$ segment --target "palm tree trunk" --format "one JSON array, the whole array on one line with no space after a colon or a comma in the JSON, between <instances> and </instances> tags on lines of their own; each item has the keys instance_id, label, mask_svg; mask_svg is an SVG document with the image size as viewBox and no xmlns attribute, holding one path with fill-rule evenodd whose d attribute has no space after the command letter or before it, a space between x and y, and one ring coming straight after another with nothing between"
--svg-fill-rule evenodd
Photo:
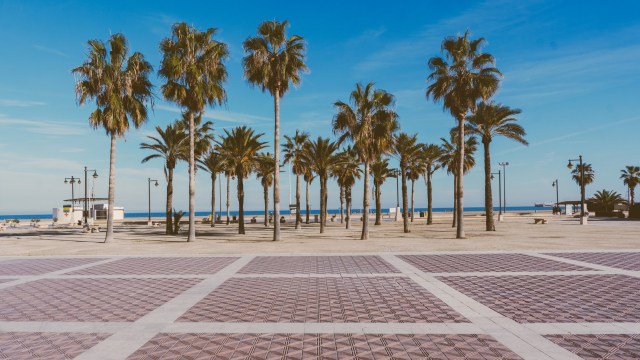
<instances>
[{"instance_id":1,"label":"palm tree trunk","mask_svg":"<svg viewBox=\"0 0 640 360\"><path fill-rule=\"evenodd\" d=\"M346 208L346 218L345 216L346 224L346 229L350 229L351 211L352 196L351 195L351 190L350 186L345 188Z\"/></svg>"},{"instance_id":2,"label":"palm tree trunk","mask_svg":"<svg viewBox=\"0 0 640 360\"><path fill-rule=\"evenodd\" d=\"M244 198L243 175L241 172L237 172L238 182L237 181L238 199L238 209L239 213L238 220L238 234L245 234L244 217L244 211L243 207L244 203Z\"/></svg>"},{"instance_id":3,"label":"palm tree trunk","mask_svg":"<svg viewBox=\"0 0 640 360\"><path fill-rule=\"evenodd\" d=\"M458 205L457 198L457 177L454 173L454 189L453 193L454 197L453 206L453 218L452 227L456 227L457 225L457 203Z\"/></svg>"},{"instance_id":4,"label":"palm tree trunk","mask_svg":"<svg viewBox=\"0 0 640 360\"><path fill-rule=\"evenodd\" d=\"M189 229L187 241L190 242L195 240L195 133L194 113L189 112L189 185Z\"/></svg>"},{"instance_id":5,"label":"palm tree trunk","mask_svg":"<svg viewBox=\"0 0 640 360\"><path fill-rule=\"evenodd\" d=\"M328 178L325 178L324 183L324 200L323 198L324 206L324 210L323 215L324 213L324 218L323 222L326 227L327 224L327 218L328 212L327 214L328 202L328 188L327 181L328 183Z\"/></svg>"},{"instance_id":6,"label":"palm tree trunk","mask_svg":"<svg viewBox=\"0 0 640 360\"><path fill-rule=\"evenodd\" d=\"M364 187L363 210L363 225L361 237L362 240L365 240L369 238L369 220L368 216L369 208L369 185L370 169L370 165L368 161L365 161L364 172Z\"/></svg>"},{"instance_id":7,"label":"palm tree trunk","mask_svg":"<svg viewBox=\"0 0 640 360\"><path fill-rule=\"evenodd\" d=\"M414 192L415 180L411 180L411 222L414 222Z\"/></svg>"},{"instance_id":8,"label":"palm tree trunk","mask_svg":"<svg viewBox=\"0 0 640 360\"><path fill-rule=\"evenodd\" d=\"M427 221L427 225L431 225L433 222L433 217L432 212L433 214L432 203L432 181L431 177L432 175L431 168L429 165L427 168L426 178L427 180L427 196L428 208Z\"/></svg>"},{"instance_id":9,"label":"palm tree trunk","mask_svg":"<svg viewBox=\"0 0 640 360\"><path fill-rule=\"evenodd\" d=\"M302 218L300 212L301 208L300 193L300 175L296 173L296 216L295 229L301 229Z\"/></svg>"},{"instance_id":10,"label":"palm tree trunk","mask_svg":"<svg viewBox=\"0 0 640 360\"><path fill-rule=\"evenodd\" d=\"M216 177L217 177L215 173L211 174L212 185L211 210L212 217L211 220L210 227L215 227L215 221L216 217L215 208L215 191Z\"/></svg>"},{"instance_id":11,"label":"palm tree trunk","mask_svg":"<svg viewBox=\"0 0 640 360\"><path fill-rule=\"evenodd\" d=\"M230 223L230 180L230 176L227 172L227 185L226 204L226 225L229 225Z\"/></svg>"},{"instance_id":12,"label":"palm tree trunk","mask_svg":"<svg viewBox=\"0 0 640 360\"><path fill-rule=\"evenodd\" d=\"M461 239L465 238L464 223L463 215L464 207L464 170L465 148L465 115L461 114L459 118L459 140L458 144L459 150L458 169L457 198L457 208L456 208L458 220L456 238Z\"/></svg>"},{"instance_id":13,"label":"palm tree trunk","mask_svg":"<svg viewBox=\"0 0 640 360\"><path fill-rule=\"evenodd\" d=\"M634 199L635 195L635 187L630 187L630 207L632 207L635 203Z\"/></svg>"},{"instance_id":14,"label":"palm tree trunk","mask_svg":"<svg viewBox=\"0 0 640 360\"><path fill-rule=\"evenodd\" d=\"M310 210L309 199L310 193L309 195L310 189L310 182L306 182L306 224L309 224L310 222Z\"/></svg>"},{"instance_id":15,"label":"palm tree trunk","mask_svg":"<svg viewBox=\"0 0 640 360\"><path fill-rule=\"evenodd\" d=\"M340 186L340 222L343 223L344 223L344 208L345 190L343 186L341 184Z\"/></svg>"},{"instance_id":16,"label":"palm tree trunk","mask_svg":"<svg viewBox=\"0 0 640 360\"><path fill-rule=\"evenodd\" d=\"M113 222L115 198L115 171L116 149L116 134L112 132L111 136L110 147L110 160L109 177L108 194L107 225L107 229L105 238L104 243L112 242L113 238Z\"/></svg>"},{"instance_id":17,"label":"palm tree trunk","mask_svg":"<svg viewBox=\"0 0 640 360\"><path fill-rule=\"evenodd\" d=\"M166 192L167 190L166 205L166 226L165 231L166 235L174 234L173 223L172 209L173 187L173 180L174 168L167 167L167 185Z\"/></svg>"},{"instance_id":18,"label":"palm tree trunk","mask_svg":"<svg viewBox=\"0 0 640 360\"><path fill-rule=\"evenodd\" d=\"M325 224L324 220L325 214L325 194L326 190L325 188L326 184L323 178L320 178L320 233L324 233L325 229Z\"/></svg>"},{"instance_id":19,"label":"palm tree trunk","mask_svg":"<svg viewBox=\"0 0 640 360\"><path fill-rule=\"evenodd\" d=\"M409 219L409 215L408 213L409 209L406 178L406 170L401 167L402 177L401 176L402 189L402 193L403 215L403 230L405 234L410 232L408 223Z\"/></svg>"},{"instance_id":20,"label":"palm tree trunk","mask_svg":"<svg viewBox=\"0 0 640 360\"><path fill-rule=\"evenodd\" d=\"M493 214L492 195L491 172L490 145L490 141L483 141L484 149L484 168L485 174L484 178L485 182L485 202L486 224L486 231L495 231L495 224Z\"/></svg>"},{"instance_id":21,"label":"palm tree trunk","mask_svg":"<svg viewBox=\"0 0 640 360\"><path fill-rule=\"evenodd\" d=\"M280 163L279 161L280 151L279 147L280 141L280 117L279 112L280 108L279 99L279 95L280 86L278 85L274 94L275 129L274 130L274 157L276 165L274 175L273 200L274 202L274 232L273 241L277 241L280 240L280 208L279 204L280 198L280 190L279 185L280 176L279 167Z\"/></svg>"},{"instance_id":22,"label":"palm tree trunk","mask_svg":"<svg viewBox=\"0 0 640 360\"><path fill-rule=\"evenodd\" d=\"M268 227L268 202L269 198L268 197L268 193L269 187L265 184L264 186L263 184L263 188L264 208L264 226L267 227Z\"/></svg>"},{"instance_id":23,"label":"palm tree trunk","mask_svg":"<svg viewBox=\"0 0 640 360\"><path fill-rule=\"evenodd\" d=\"M381 196L380 185L378 184L374 184L375 197L376 207L376 218L374 226L375 225L381 225Z\"/></svg>"}]
</instances>

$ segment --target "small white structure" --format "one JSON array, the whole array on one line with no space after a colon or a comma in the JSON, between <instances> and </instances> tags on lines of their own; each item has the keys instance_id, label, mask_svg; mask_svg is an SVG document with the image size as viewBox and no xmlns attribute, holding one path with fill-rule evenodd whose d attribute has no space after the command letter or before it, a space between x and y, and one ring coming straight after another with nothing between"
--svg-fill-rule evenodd
<instances>
[{"instance_id":1,"label":"small white structure","mask_svg":"<svg viewBox=\"0 0 640 360\"><path fill-rule=\"evenodd\" d=\"M389 208L389 217L394 217L394 221L400 221L402 217L400 209L400 207L395 207L393 208Z\"/></svg>"},{"instance_id":2,"label":"small white structure","mask_svg":"<svg viewBox=\"0 0 640 360\"><path fill-rule=\"evenodd\" d=\"M53 208L52 215L53 219L59 224L75 224L81 222L83 219L83 207L78 205L70 205L66 204L61 208ZM90 208L88 220L91 224L97 221L106 221L108 212L108 204L95 204ZM114 207L114 221L124 221L124 207Z\"/></svg>"},{"instance_id":3,"label":"small white structure","mask_svg":"<svg viewBox=\"0 0 640 360\"><path fill-rule=\"evenodd\" d=\"M94 220L100 221L101 220L106 221L108 212L108 204L94 204L90 212L91 216ZM113 221L124 221L124 207L114 206L113 211L114 209Z\"/></svg>"},{"instance_id":4,"label":"small white structure","mask_svg":"<svg viewBox=\"0 0 640 360\"><path fill-rule=\"evenodd\" d=\"M66 204L61 208L53 208L52 216L54 220L57 219L56 222L60 224L72 224L76 223L82 219L83 212L83 208L79 206L75 206Z\"/></svg>"}]
</instances>

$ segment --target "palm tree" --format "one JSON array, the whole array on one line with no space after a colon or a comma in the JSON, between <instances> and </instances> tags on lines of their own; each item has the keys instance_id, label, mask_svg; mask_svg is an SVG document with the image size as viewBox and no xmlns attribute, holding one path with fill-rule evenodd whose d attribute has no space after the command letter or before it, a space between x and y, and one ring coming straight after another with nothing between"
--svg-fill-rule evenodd
<instances>
[{"instance_id":1,"label":"palm tree","mask_svg":"<svg viewBox=\"0 0 640 360\"><path fill-rule=\"evenodd\" d=\"M640 182L640 166L626 166L625 169L621 170L621 174L620 178L623 179L623 183L628 187L630 195L629 204L631 208L634 204L635 188Z\"/></svg>"},{"instance_id":2,"label":"palm tree","mask_svg":"<svg viewBox=\"0 0 640 360\"><path fill-rule=\"evenodd\" d=\"M457 128L453 128L450 134L451 142L441 137L442 145L442 149L443 153L440 159L442 166L447 168L447 173L453 174L454 180L454 207L452 227L456 227L457 224L459 224L460 214L457 210L462 206L459 202L460 197L457 194L459 180L462 176L458 176L458 169L457 165L460 161L462 155L455 144L458 143L458 135ZM465 141L463 153L464 153L463 172L466 173L475 166L475 159L474 155L477 148L477 141L475 137L471 136Z\"/></svg>"},{"instance_id":3,"label":"palm tree","mask_svg":"<svg viewBox=\"0 0 640 360\"><path fill-rule=\"evenodd\" d=\"M353 106L341 101L335 102L336 113L333 120L334 133L341 135L340 141L349 140L353 143L360 160L364 165L363 225L361 239L369 239L369 218L369 187L370 165L384 154L390 151L393 141L393 135L398 128L397 115L392 108L394 101L393 95L383 90L375 90L372 82L363 87L359 82L351 93L350 100Z\"/></svg>"},{"instance_id":4,"label":"palm tree","mask_svg":"<svg viewBox=\"0 0 640 360\"><path fill-rule=\"evenodd\" d=\"M304 174L305 170L304 163L301 158L301 155L305 144L309 138L309 134L305 132L301 132L298 129L293 137L284 136L286 141L284 145L284 163L290 162L292 165L292 169L296 177L296 212L295 229L300 229L301 227L302 218L300 212L301 208L300 201L300 176Z\"/></svg>"},{"instance_id":5,"label":"palm tree","mask_svg":"<svg viewBox=\"0 0 640 360\"><path fill-rule=\"evenodd\" d=\"M261 183L263 187L264 207L264 226L267 227L268 225L268 206L269 196L268 192L269 188L273 183L273 178L275 171L275 162L273 156L269 152L265 153L260 153L256 156L254 168L256 173L257 178L261 179ZM274 222L278 222L280 219L274 219Z\"/></svg>"},{"instance_id":6,"label":"palm tree","mask_svg":"<svg viewBox=\"0 0 640 360\"><path fill-rule=\"evenodd\" d=\"M211 192L211 211L212 217L210 226L215 227L216 218L215 207L215 186L218 174L224 172L227 166L226 162L222 155L218 151L217 149L210 148L209 151L202 156L198 158L199 168L211 174L211 185L212 183Z\"/></svg>"},{"instance_id":7,"label":"palm tree","mask_svg":"<svg viewBox=\"0 0 640 360\"><path fill-rule=\"evenodd\" d=\"M403 212L403 229L405 233L410 232L409 227L409 209L407 189L407 174L410 167L416 160L419 154L422 149L421 145L417 143L417 134L411 135L401 132L395 137L393 145L392 151L399 161L402 190Z\"/></svg>"},{"instance_id":8,"label":"palm tree","mask_svg":"<svg viewBox=\"0 0 640 360\"><path fill-rule=\"evenodd\" d=\"M573 180L580 186L581 192L581 198L584 198L585 194L585 189L586 185L593 183L595 179L595 173L593 169L592 170L592 165L587 163L582 163L584 164L579 164L571 170ZM582 174L584 171L584 181L582 178Z\"/></svg>"},{"instance_id":9,"label":"palm tree","mask_svg":"<svg viewBox=\"0 0 640 360\"><path fill-rule=\"evenodd\" d=\"M310 167L305 167L305 170L303 174L303 177L306 184L306 196L305 200L306 212L306 218L305 223L308 224L310 223L310 205L309 201L310 193L310 185L316 177Z\"/></svg>"},{"instance_id":10,"label":"palm tree","mask_svg":"<svg viewBox=\"0 0 640 360\"><path fill-rule=\"evenodd\" d=\"M374 188L375 199L376 213L376 219L374 225L381 225L381 187L387 178L395 176L393 170L389 168L389 159L385 158L386 159L380 159L375 162L371 164L371 172Z\"/></svg>"},{"instance_id":11,"label":"palm tree","mask_svg":"<svg viewBox=\"0 0 640 360\"><path fill-rule=\"evenodd\" d=\"M150 150L156 153L147 156L141 160L143 164L152 159L164 159L164 173L167 181L166 196L166 205L165 209L166 215L166 226L165 233L168 235L174 233L172 220L173 220L172 212L173 184L174 170L178 160L184 160L188 149L188 138L186 133L180 125L174 124L169 124L164 130L158 126L155 128L159 136L158 137L150 136L146 136L151 140L150 143L141 143L140 148Z\"/></svg>"},{"instance_id":12,"label":"palm tree","mask_svg":"<svg viewBox=\"0 0 640 360\"><path fill-rule=\"evenodd\" d=\"M263 91L268 91L274 98L275 125L274 136L274 161L280 165L280 98L288 91L290 82L295 86L301 83L301 73L309 71L304 61L306 48L303 38L296 35L287 38L285 30L289 23L285 20L284 22L272 21L265 21L259 25L256 37L249 37L244 41L243 46L246 55L243 59L243 64L245 76L250 84L260 87ZM280 215L279 206L280 197L279 180L279 171L274 171L274 218L278 219ZM274 234L273 241L280 240L280 222L274 221Z\"/></svg>"},{"instance_id":13,"label":"palm tree","mask_svg":"<svg viewBox=\"0 0 640 360\"><path fill-rule=\"evenodd\" d=\"M238 219L239 229L239 234L245 234L244 221L244 185L243 180L248 177L254 165L256 156L259 151L266 147L265 142L261 142L260 139L264 134L257 134L251 129L246 126L233 128L230 132L224 128L225 135L221 136L217 143L221 155L225 158L233 172L237 178L238 204L238 209L239 215Z\"/></svg>"},{"instance_id":14,"label":"palm tree","mask_svg":"<svg viewBox=\"0 0 640 360\"><path fill-rule=\"evenodd\" d=\"M166 100L174 102L183 108L185 113L189 120L189 154L188 158L189 168L189 230L187 242L195 240L195 182L196 152L195 117L201 115L207 105L212 106L216 104L221 105L226 99L226 93L222 85L227 78L226 68L223 62L228 56L227 45L212 39L217 29L210 28L202 32L184 22L174 24L172 28L172 36L162 40L160 46L163 56L159 75L167 81L161 86L163 96Z\"/></svg>"},{"instance_id":15,"label":"palm tree","mask_svg":"<svg viewBox=\"0 0 640 360\"><path fill-rule=\"evenodd\" d=\"M347 148L338 154L339 162L334 168L333 173L337 180L339 187L344 190L344 192L346 203L346 229L350 229L350 223L352 204L352 188L355 184L356 179L360 179L362 171L359 167L358 155L354 149L349 146Z\"/></svg>"},{"instance_id":16,"label":"palm tree","mask_svg":"<svg viewBox=\"0 0 640 360\"><path fill-rule=\"evenodd\" d=\"M427 203L428 207L427 216L427 225L433 224L432 215L433 211L432 206L432 174L441 167L441 158L443 154L443 150L440 146L433 144L423 144L422 159L425 165L425 170L423 176L425 180L427 188Z\"/></svg>"},{"instance_id":17,"label":"palm tree","mask_svg":"<svg viewBox=\"0 0 640 360\"><path fill-rule=\"evenodd\" d=\"M609 216L613 213L615 205L622 203L627 203L620 194L615 191L609 191L604 189L596 192L591 200L595 205L603 211L603 216ZM586 179L586 173L585 176Z\"/></svg>"},{"instance_id":18,"label":"palm tree","mask_svg":"<svg viewBox=\"0 0 640 360\"><path fill-rule=\"evenodd\" d=\"M208 153L215 139L212 134L213 128L213 122L209 121L202 122L202 114L200 113L193 116L194 128L194 153L196 161ZM189 128L189 123L190 115L187 113L183 113L181 119L176 120L176 124L183 127L185 134ZM188 146L185 152L185 160L188 160L189 151Z\"/></svg>"},{"instance_id":19,"label":"palm tree","mask_svg":"<svg viewBox=\"0 0 640 360\"><path fill-rule=\"evenodd\" d=\"M414 161L408 168L406 175L407 179L411 182L411 209L410 214L411 222L414 222L414 217L415 213L414 209L415 191L415 183L426 170L426 164L422 161L423 159L420 153L418 153ZM421 152L423 148L423 144L419 144L420 150Z\"/></svg>"},{"instance_id":20,"label":"palm tree","mask_svg":"<svg viewBox=\"0 0 640 360\"><path fill-rule=\"evenodd\" d=\"M336 153L339 146L338 142L331 141L327 138L318 137L315 141L311 141L307 142L305 149L302 155L304 160L317 175L320 182L320 233L324 233L326 222L327 200L327 181L329 176L336 165L340 163L340 158Z\"/></svg>"},{"instance_id":21,"label":"palm tree","mask_svg":"<svg viewBox=\"0 0 640 360\"><path fill-rule=\"evenodd\" d=\"M486 231L495 231L495 225L493 215L492 193L491 182L491 166L490 145L493 139L498 136L502 136L520 143L527 146L528 144L524 137L526 133L523 127L516 123L518 119L514 116L521 113L521 109L511 109L510 107L499 104L482 102L478 106L475 113L468 118L470 132L479 136L483 144L484 150L485 209L486 217Z\"/></svg>"},{"instance_id":22,"label":"palm tree","mask_svg":"<svg viewBox=\"0 0 640 360\"><path fill-rule=\"evenodd\" d=\"M461 174L456 184L457 204L457 215L459 219L456 238L465 238L463 218L463 166L465 136L464 132L465 120L469 111L474 111L478 99L486 100L494 94L498 87L501 74L495 67L495 60L491 54L479 52L485 41L483 38L470 40L468 31L462 36L451 36L444 39L440 49L445 53L444 57L432 57L428 63L431 72L428 77L429 85L426 92L427 98L432 97L434 101L443 100L444 108L450 111L458 123L458 130L459 134L457 147L461 152L459 160L457 173Z\"/></svg>"},{"instance_id":23,"label":"palm tree","mask_svg":"<svg viewBox=\"0 0 640 360\"><path fill-rule=\"evenodd\" d=\"M89 123L94 128L103 127L110 138L110 160L108 202L107 230L104 242L110 242L113 237L113 211L115 204L115 169L116 139L122 137L132 125L137 128L147 120L147 114L146 103L153 105L152 90L152 85L148 78L152 68L141 53L137 52L128 57L128 50L126 38L121 34L113 34L109 40L109 50L101 40L88 40L89 50L88 59L80 66L73 69L72 74L80 76L75 85L75 91L79 105L83 105L90 100L95 100L97 109L89 115Z\"/></svg>"}]
</instances>

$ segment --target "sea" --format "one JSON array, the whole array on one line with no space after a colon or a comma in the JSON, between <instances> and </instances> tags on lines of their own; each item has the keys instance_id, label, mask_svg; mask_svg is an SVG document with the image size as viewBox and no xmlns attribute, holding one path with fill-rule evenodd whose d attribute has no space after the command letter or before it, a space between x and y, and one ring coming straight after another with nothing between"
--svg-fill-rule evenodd
<instances>
[{"instance_id":1,"label":"sea","mask_svg":"<svg viewBox=\"0 0 640 360\"><path fill-rule=\"evenodd\" d=\"M29 220L31 219L52 220L52 214L9 214L5 215L0 215L0 220L11 219ZM533 206L510 206L506 208L506 212L526 212L549 211L552 208L537 207ZM125 212L125 219L146 218L149 216L149 212ZM245 217L259 216L264 214L264 210L245 211ZM441 207L437 208L432 208L434 212L444 213L453 211L452 207ZM464 212L483 212L485 207L466 207ZM197 211L195 214L196 217L206 217L210 215L211 211ZM165 217L165 212L151 212L151 217ZM341 209L329 209L328 214L339 214ZM415 208L414 212L426 212L428 208ZM362 212L361 209L353 209L352 214L356 215ZM281 210L281 215L290 215L289 210ZM320 210L310 210L311 215L319 214ZM238 211L230 211L231 216L238 215ZM384 208L383 213L387 213L389 208ZM226 217L226 210L223 209L222 214ZM371 214L375 212L375 208L371 208ZM305 215L304 207L300 214ZM185 211L184 217L188 216L188 212ZM495 213L500 209L494 208ZM270 209L269 213L273 213Z\"/></svg>"}]
</instances>

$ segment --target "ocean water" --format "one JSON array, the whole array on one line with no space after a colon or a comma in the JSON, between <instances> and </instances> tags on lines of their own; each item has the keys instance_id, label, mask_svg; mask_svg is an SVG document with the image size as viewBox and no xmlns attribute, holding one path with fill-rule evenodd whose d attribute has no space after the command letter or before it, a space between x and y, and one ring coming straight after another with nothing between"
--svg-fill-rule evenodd
<instances>
[{"instance_id":1,"label":"ocean water","mask_svg":"<svg viewBox=\"0 0 640 360\"><path fill-rule=\"evenodd\" d=\"M39 219L48 220L52 219L52 214L10 214L6 215L0 215L0 220L9 219L17 219L24 220ZM515 212L531 212L545 210L551 211L551 208L546 208L530 206L509 206L506 211ZM125 218L129 219L134 218L148 218L148 212L133 212L129 213L125 212ZM264 214L264 210L245 211L245 217L260 216ZM483 212L485 207L466 207L465 212ZM454 208L446 207L444 208L433 208L433 212L452 212ZM198 217L206 217L210 215L210 211L198 211L194 214ZM151 212L151 217L165 217L165 212ZM329 209L328 214L339 214L341 209ZM427 208L415 208L415 212L427 211ZM319 214L321 211L317 210L310 210L311 215ZM353 209L351 213L356 214L361 213L361 209ZM289 210L281 210L281 215L289 215ZM231 216L238 215L238 211L230 211ZM226 217L226 210L223 209L222 215ZM388 208L384 208L383 213L388 212ZM300 214L305 215L304 207ZM498 208L494 208L494 211L498 212ZM189 213L185 211L185 218ZM372 215L376 209L372 209Z\"/></svg>"}]
</instances>

